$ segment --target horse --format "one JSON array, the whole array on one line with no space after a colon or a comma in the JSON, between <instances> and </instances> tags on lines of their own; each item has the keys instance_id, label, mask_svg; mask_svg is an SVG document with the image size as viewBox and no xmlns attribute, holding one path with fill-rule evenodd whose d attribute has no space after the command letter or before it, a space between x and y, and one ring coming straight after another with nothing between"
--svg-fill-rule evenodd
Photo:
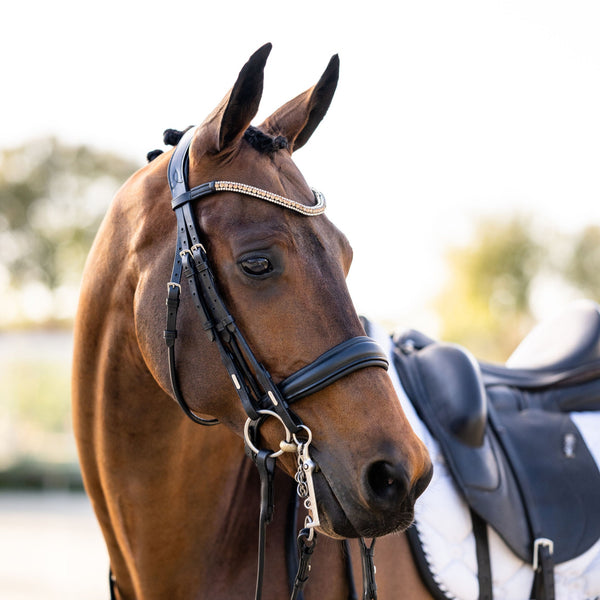
<instances>
[{"instance_id":1,"label":"horse","mask_svg":"<svg viewBox=\"0 0 600 600\"><path fill-rule=\"evenodd\" d=\"M317 84L279 108L259 126L252 126L262 93L264 67L272 45L266 44L248 59L229 93L201 125L186 131L174 150L159 155L132 176L117 193L101 225L86 261L74 331L73 388L73 422L84 483L108 548L112 598L124 599L205 598L283 598L294 584L296 597L329 600L351 597L360 581L358 565L362 559L368 580L372 580L372 549L363 539L384 537L378 544L378 590L388 597L427 598L401 533L412 523L415 501L431 479L431 462L426 448L411 429L386 370L388 362L375 342L368 337L354 309L345 281L353 255L346 237L326 218L324 196L309 187L291 158L308 140L329 108L338 81L339 59L334 55ZM298 539L299 559L293 546L295 522L305 520ZM362 551L353 543L347 553L340 540L360 538ZM289 558L299 568L296 577L287 563Z\"/></svg>"}]
</instances>

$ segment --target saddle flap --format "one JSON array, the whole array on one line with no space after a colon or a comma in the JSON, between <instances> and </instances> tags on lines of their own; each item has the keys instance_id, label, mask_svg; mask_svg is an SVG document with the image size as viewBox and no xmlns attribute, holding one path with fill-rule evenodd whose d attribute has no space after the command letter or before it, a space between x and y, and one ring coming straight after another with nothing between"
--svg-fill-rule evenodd
<instances>
[{"instance_id":1,"label":"saddle flap","mask_svg":"<svg viewBox=\"0 0 600 600\"><path fill-rule=\"evenodd\" d=\"M489 419L497 435L508 463L515 474L531 528L531 544L535 539L548 538L554 542L554 562L560 563L580 555L592 546L600 537L600 472L579 431L568 414L535 408L527 408L523 410L503 410L495 408L494 389L490 389ZM501 534L511 516L507 515L497 523ZM520 557L530 562L533 550L531 546L526 556Z\"/></svg>"}]
</instances>

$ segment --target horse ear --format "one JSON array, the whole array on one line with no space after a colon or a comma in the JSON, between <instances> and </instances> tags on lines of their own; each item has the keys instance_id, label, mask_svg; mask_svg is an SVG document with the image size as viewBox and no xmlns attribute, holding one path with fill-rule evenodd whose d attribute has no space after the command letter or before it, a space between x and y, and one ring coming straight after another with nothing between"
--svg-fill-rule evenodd
<instances>
[{"instance_id":1,"label":"horse ear","mask_svg":"<svg viewBox=\"0 0 600 600\"><path fill-rule=\"evenodd\" d=\"M326 69L317 84L281 107L266 120L261 127L265 129L272 135L281 135L286 137L291 151L295 151L306 143L327 112L336 89L339 76L339 58L336 53L331 59Z\"/></svg>"},{"instance_id":2,"label":"horse ear","mask_svg":"<svg viewBox=\"0 0 600 600\"><path fill-rule=\"evenodd\" d=\"M205 121L202 127L198 130L198 135L204 148L198 150L205 151L208 137L208 148L214 152L220 152L232 146L244 133L257 113L263 89L264 69L268 57L272 48L272 44L267 43L255 52L241 70L233 87L213 112ZM194 143L191 150L194 152Z\"/></svg>"}]
</instances>

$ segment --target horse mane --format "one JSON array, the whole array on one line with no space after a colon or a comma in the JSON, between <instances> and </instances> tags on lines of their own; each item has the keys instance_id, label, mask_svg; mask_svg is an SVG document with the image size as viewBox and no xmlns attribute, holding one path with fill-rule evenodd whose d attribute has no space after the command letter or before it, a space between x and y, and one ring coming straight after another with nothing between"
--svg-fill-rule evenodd
<instances>
[{"instance_id":1,"label":"horse mane","mask_svg":"<svg viewBox=\"0 0 600 600\"><path fill-rule=\"evenodd\" d=\"M243 137L254 149L263 154L271 155L281 149L287 149L289 145L287 138L283 136L271 136L265 133L253 126L249 126L245 132ZM163 140L166 145L176 146L187 129L183 130L168 129L163 132ZM151 162L164 152L159 149L148 152L146 161Z\"/></svg>"}]
</instances>

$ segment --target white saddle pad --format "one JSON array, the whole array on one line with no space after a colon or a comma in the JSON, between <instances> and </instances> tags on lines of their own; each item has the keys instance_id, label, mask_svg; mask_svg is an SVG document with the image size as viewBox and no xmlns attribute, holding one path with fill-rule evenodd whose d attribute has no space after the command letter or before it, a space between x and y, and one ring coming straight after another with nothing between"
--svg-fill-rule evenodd
<instances>
[{"instance_id":1,"label":"white saddle pad","mask_svg":"<svg viewBox=\"0 0 600 600\"><path fill-rule=\"evenodd\" d=\"M405 413L415 432L428 447L434 467L433 480L415 505L415 524L430 571L435 582L448 599L459 600L478 600L479 593L476 552L471 520L468 507L455 487L438 444L416 413L401 384L393 365L391 355L393 346L390 338L379 326L372 324L371 336L377 340L390 357L390 375ZM488 533L494 598L498 600L528 600L533 582L533 568L515 556L493 529L488 526ZM586 552L575 559L556 565L555 572L556 600L600 600L600 540ZM600 412L583 412L570 415L579 429L598 465L600 465Z\"/></svg>"}]
</instances>

